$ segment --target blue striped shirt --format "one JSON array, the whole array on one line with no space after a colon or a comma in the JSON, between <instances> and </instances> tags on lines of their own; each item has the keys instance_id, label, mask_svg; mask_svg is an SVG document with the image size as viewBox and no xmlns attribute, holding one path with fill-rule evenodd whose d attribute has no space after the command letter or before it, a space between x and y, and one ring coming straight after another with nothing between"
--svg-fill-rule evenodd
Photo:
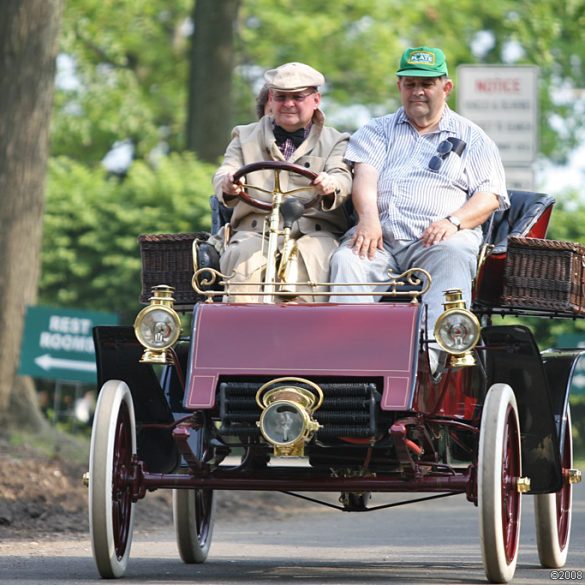
<instances>
[{"instance_id":1,"label":"blue striped shirt","mask_svg":"<svg viewBox=\"0 0 585 585\"><path fill-rule=\"evenodd\" d=\"M509 205L502 162L496 145L478 126L451 110L446 105L437 130L421 135L409 122L402 107L393 114L373 119L352 136L345 156L348 161L368 163L378 170L378 208L382 224L390 229L396 239L407 240L418 239L431 222L446 217L461 208L468 199L477 192L490 192L498 196L501 209L506 209ZM449 137L455 137L466 142L466 147L460 156L452 152L445 156L441 168L436 172L429 169L429 162L436 153L438 145Z\"/></svg>"}]
</instances>

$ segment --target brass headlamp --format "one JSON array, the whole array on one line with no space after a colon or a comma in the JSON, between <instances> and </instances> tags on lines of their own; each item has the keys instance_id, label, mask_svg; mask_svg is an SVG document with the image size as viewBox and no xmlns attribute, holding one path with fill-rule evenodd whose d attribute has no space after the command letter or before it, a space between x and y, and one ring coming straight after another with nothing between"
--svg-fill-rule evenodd
<instances>
[{"instance_id":1,"label":"brass headlamp","mask_svg":"<svg viewBox=\"0 0 585 585\"><path fill-rule=\"evenodd\" d=\"M149 299L149 305L140 311L135 320L134 325L135 335L145 350L139 362L143 363L169 364L172 360L166 351L177 342L181 332L180 318L174 309L174 299L173 294L174 288L166 285L159 285L152 288L152 295Z\"/></svg>"},{"instance_id":2,"label":"brass headlamp","mask_svg":"<svg viewBox=\"0 0 585 585\"><path fill-rule=\"evenodd\" d=\"M473 351L479 340L481 327L479 321L475 315L467 309L460 289L450 289L445 292L444 312L439 317L435 325L434 336L440 347L450 355L449 365L453 367L474 366L476 362Z\"/></svg>"},{"instance_id":3,"label":"brass headlamp","mask_svg":"<svg viewBox=\"0 0 585 585\"><path fill-rule=\"evenodd\" d=\"M261 386L256 394L256 401L262 410L260 420L256 423L266 441L272 445L275 456L288 457L303 457L305 443L309 442L321 425L311 416L321 406L324 397L321 389L317 384L302 378L287 377L275 379ZM310 390L293 384L299 382L310 387Z\"/></svg>"}]
</instances>

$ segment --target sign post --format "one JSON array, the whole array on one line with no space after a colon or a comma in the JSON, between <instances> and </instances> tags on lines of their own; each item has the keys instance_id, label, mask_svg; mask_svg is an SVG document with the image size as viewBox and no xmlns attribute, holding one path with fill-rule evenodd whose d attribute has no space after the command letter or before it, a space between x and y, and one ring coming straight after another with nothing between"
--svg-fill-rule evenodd
<instances>
[{"instance_id":1,"label":"sign post","mask_svg":"<svg viewBox=\"0 0 585 585\"><path fill-rule=\"evenodd\" d=\"M534 190L534 175L532 167L538 152L538 66L474 65L462 65L457 68L458 81L457 86L457 111L477 124L496 142L505 168L508 188Z\"/></svg>"},{"instance_id":2,"label":"sign post","mask_svg":"<svg viewBox=\"0 0 585 585\"><path fill-rule=\"evenodd\" d=\"M20 364L18 374L53 380L71 380L92 383L96 383L96 373L95 352L92 333L93 327L97 325L115 325L119 321L116 314L60 308L29 306L26 312Z\"/></svg>"}]
</instances>

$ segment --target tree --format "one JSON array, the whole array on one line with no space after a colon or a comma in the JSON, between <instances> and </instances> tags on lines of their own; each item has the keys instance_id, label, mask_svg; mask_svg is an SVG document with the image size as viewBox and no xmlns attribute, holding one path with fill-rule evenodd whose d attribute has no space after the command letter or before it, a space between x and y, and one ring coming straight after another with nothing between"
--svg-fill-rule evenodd
<instances>
[{"instance_id":1,"label":"tree","mask_svg":"<svg viewBox=\"0 0 585 585\"><path fill-rule=\"evenodd\" d=\"M191 47L190 63L189 99L187 133L187 147L195 151L202 160L214 163L224 153L231 126L231 91L233 71L235 62L234 44L235 26L241 0L196 0L192 17L194 28Z\"/></svg>"},{"instance_id":2,"label":"tree","mask_svg":"<svg viewBox=\"0 0 585 585\"><path fill-rule=\"evenodd\" d=\"M5 0L0 6L0 131L0 239L0 389L0 420L21 423L34 417L32 384L22 379L16 380L24 321L25 305L35 303L39 272L43 209L43 202L56 57L58 50L58 35L63 5L62 0ZM18 405L24 395L31 400L26 416L20 416Z\"/></svg>"},{"instance_id":3,"label":"tree","mask_svg":"<svg viewBox=\"0 0 585 585\"><path fill-rule=\"evenodd\" d=\"M44 246L39 302L43 304L118 313L121 323L132 323L139 308L138 300L141 288L141 258L137 238L140 234L208 231L210 227L209 197L211 192L211 180L215 167L199 162L193 153L187 152L165 156L154 166L142 160L134 161L123 182L109 176L103 168L93 168L65 157L51 159L43 238Z\"/></svg>"}]
</instances>

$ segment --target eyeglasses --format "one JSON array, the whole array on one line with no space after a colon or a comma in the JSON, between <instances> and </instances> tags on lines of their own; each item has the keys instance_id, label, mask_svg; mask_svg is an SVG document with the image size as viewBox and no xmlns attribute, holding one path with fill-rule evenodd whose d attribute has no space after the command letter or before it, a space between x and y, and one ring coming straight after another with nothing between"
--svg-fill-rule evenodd
<instances>
[{"instance_id":1,"label":"eyeglasses","mask_svg":"<svg viewBox=\"0 0 585 585\"><path fill-rule=\"evenodd\" d=\"M282 103L287 101L292 100L297 103L303 102L305 99L317 92L313 91L308 93L302 94L292 94L286 93L278 94L274 93L272 96L274 101Z\"/></svg>"},{"instance_id":2,"label":"eyeglasses","mask_svg":"<svg viewBox=\"0 0 585 585\"><path fill-rule=\"evenodd\" d=\"M466 146L466 142L454 137L450 137L439 144L437 148L437 152L430 160L428 165L429 169L435 172L439 171L445 159L449 153L453 152L458 155L461 156Z\"/></svg>"}]
</instances>

